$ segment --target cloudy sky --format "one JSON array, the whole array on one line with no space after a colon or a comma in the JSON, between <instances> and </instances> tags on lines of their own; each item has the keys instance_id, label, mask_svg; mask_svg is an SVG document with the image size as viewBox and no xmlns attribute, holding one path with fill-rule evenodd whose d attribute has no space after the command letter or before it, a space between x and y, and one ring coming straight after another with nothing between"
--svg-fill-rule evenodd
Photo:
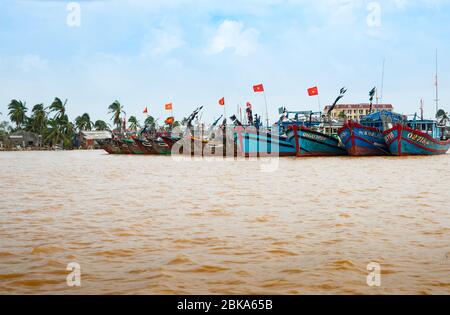
<instances>
[{"instance_id":1,"label":"cloudy sky","mask_svg":"<svg viewBox=\"0 0 450 315\"><path fill-rule=\"evenodd\" d=\"M151 114L157 117L166 115L162 105L173 101L175 116L186 116L196 105L204 105L206 109L203 117L207 120L222 114L222 109L216 102L225 95L228 113L235 112L238 105L250 101L260 113L264 113L264 97L252 91L252 84L264 83L271 117L275 118L279 106L295 110L318 109L317 98L307 96L306 89L318 84L322 106L332 101L342 86L349 88L344 102L367 102L369 89L381 85L382 62L386 60L383 101L394 104L398 112L413 113L418 109L420 98L424 98L427 116L431 116L434 109L435 48L440 52L440 97L442 106L450 111L450 39L450 1L440 0L243 0L239 1L227 0L128 0L78 1L79 8L68 1L30 0L3 0L0 15L0 99L0 120L4 120L9 101L14 98L26 101L29 107L42 102L48 105L55 96L68 100L68 111L71 118L88 111L92 119L108 119L107 106L117 99L123 104L128 114L143 118L142 109L147 106Z\"/></svg>"}]
</instances>

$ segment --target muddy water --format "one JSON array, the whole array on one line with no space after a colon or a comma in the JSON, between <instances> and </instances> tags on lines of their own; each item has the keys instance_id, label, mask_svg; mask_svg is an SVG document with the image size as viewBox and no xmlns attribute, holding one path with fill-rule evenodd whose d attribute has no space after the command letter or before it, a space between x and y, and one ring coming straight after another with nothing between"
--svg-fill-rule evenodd
<instances>
[{"instance_id":1,"label":"muddy water","mask_svg":"<svg viewBox=\"0 0 450 315\"><path fill-rule=\"evenodd\" d=\"M0 152L0 293L137 294L185 293L190 294L279 294L334 293L343 294L366 293L450 294L450 156L393 158L285 158L270 163L266 160L252 161L176 160L166 156L110 156L101 151L84 152ZM67 286L67 264L77 262L81 268L81 287ZM381 270L381 286L367 286L367 265L372 262L379 263Z\"/></svg>"}]
</instances>

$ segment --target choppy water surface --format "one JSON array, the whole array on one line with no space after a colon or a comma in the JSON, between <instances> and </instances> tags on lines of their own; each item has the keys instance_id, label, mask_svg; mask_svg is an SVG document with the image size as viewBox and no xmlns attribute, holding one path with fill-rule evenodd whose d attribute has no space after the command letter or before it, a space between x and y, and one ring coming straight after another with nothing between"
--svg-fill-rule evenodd
<instances>
[{"instance_id":1,"label":"choppy water surface","mask_svg":"<svg viewBox=\"0 0 450 315\"><path fill-rule=\"evenodd\" d=\"M280 294L335 293L343 294L366 293L450 294L450 156L393 158L282 158L276 172L261 172L261 164L268 161L176 161L166 156L111 156L100 151L76 152L0 152L0 293L139 294ZM81 287L69 287L66 283L66 265L75 261L81 265ZM367 266L371 261L381 264L381 287L369 287L366 282Z\"/></svg>"}]
</instances>

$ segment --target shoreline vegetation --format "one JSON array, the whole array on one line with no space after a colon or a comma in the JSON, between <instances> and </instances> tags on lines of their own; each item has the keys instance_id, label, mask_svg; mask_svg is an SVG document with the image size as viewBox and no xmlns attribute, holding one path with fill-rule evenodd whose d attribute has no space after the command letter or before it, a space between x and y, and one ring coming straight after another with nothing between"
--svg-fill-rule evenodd
<instances>
[{"instance_id":1,"label":"shoreline vegetation","mask_svg":"<svg viewBox=\"0 0 450 315\"><path fill-rule=\"evenodd\" d=\"M0 112L0 151L15 151L28 150L32 151L43 150L68 150L82 148L100 148L96 145L86 145L83 141L82 132L93 131L107 131L113 133L125 130L132 132L136 132L142 127L136 116L130 116L127 120L123 105L119 101L115 101L107 107L108 112L111 116L111 124L101 119L93 121L88 113L84 113L71 121L67 113L67 99L63 100L56 96L50 105L46 106L42 103L36 104L28 109L26 102L20 100L14 99L8 104L8 113L4 114ZM156 127L158 121L153 117L148 115L144 122L144 126ZM159 126L159 128L168 130L181 124L172 118L172 123ZM10 121L5 121L6 115Z\"/></svg>"}]
</instances>

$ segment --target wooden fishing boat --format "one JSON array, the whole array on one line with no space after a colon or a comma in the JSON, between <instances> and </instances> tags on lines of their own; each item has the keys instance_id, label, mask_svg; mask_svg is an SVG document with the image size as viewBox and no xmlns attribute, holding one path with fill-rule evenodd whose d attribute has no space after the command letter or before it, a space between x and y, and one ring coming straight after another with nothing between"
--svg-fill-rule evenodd
<instances>
[{"instance_id":1,"label":"wooden fishing boat","mask_svg":"<svg viewBox=\"0 0 450 315\"><path fill-rule=\"evenodd\" d=\"M253 126L246 127L242 126L237 126L234 130L234 138L237 145L237 151L246 157L282 156L296 156L296 151L295 147L285 134L272 134L270 131L257 129Z\"/></svg>"},{"instance_id":2,"label":"wooden fishing boat","mask_svg":"<svg viewBox=\"0 0 450 315\"><path fill-rule=\"evenodd\" d=\"M385 130L383 133L391 154L398 156L411 155L435 155L446 154L450 147L450 141L438 126L436 121L432 120L416 120L403 123L395 123L392 128Z\"/></svg>"},{"instance_id":3,"label":"wooden fishing boat","mask_svg":"<svg viewBox=\"0 0 450 315\"><path fill-rule=\"evenodd\" d=\"M127 144L122 139L114 138L116 139L112 139L112 144L115 149L116 149L116 147L118 152L115 154L132 154Z\"/></svg>"},{"instance_id":4,"label":"wooden fishing boat","mask_svg":"<svg viewBox=\"0 0 450 315\"><path fill-rule=\"evenodd\" d=\"M167 144L161 139L152 139L150 141L153 147L153 148L157 153L158 154L165 155L169 155L171 154L171 150Z\"/></svg>"},{"instance_id":5,"label":"wooden fishing boat","mask_svg":"<svg viewBox=\"0 0 450 315\"><path fill-rule=\"evenodd\" d=\"M288 127L287 136L290 142L295 144L296 156L334 156L347 155L347 151L341 144L338 138L318 131L313 130L303 125L293 125Z\"/></svg>"},{"instance_id":6,"label":"wooden fishing boat","mask_svg":"<svg viewBox=\"0 0 450 315\"><path fill-rule=\"evenodd\" d=\"M141 155L144 154L144 151L140 149L140 148L133 139L122 139L123 144L126 145L127 149L129 150L131 154Z\"/></svg>"},{"instance_id":7,"label":"wooden fishing boat","mask_svg":"<svg viewBox=\"0 0 450 315\"><path fill-rule=\"evenodd\" d=\"M354 156L377 156L390 155L390 153L383 134L383 124L387 121L394 123L405 119L402 115L383 110L382 111L367 115L368 116L363 117L359 123L352 120L347 121L338 132L339 136L349 155Z\"/></svg>"},{"instance_id":8,"label":"wooden fishing boat","mask_svg":"<svg viewBox=\"0 0 450 315\"><path fill-rule=\"evenodd\" d=\"M158 154L153 145L152 141L150 141L145 138L135 138L133 139L139 148L143 153L144 154L149 155Z\"/></svg>"},{"instance_id":9,"label":"wooden fishing boat","mask_svg":"<svg viewBox=\"0 0 450 315\"><path fill-rule=\"evenodd\" d=\"M118 147L113 144L112 139L108 139L99 142L100 147L104 150L109 154L120 154L121 150Z\"/></svg>"}]
</instances>

